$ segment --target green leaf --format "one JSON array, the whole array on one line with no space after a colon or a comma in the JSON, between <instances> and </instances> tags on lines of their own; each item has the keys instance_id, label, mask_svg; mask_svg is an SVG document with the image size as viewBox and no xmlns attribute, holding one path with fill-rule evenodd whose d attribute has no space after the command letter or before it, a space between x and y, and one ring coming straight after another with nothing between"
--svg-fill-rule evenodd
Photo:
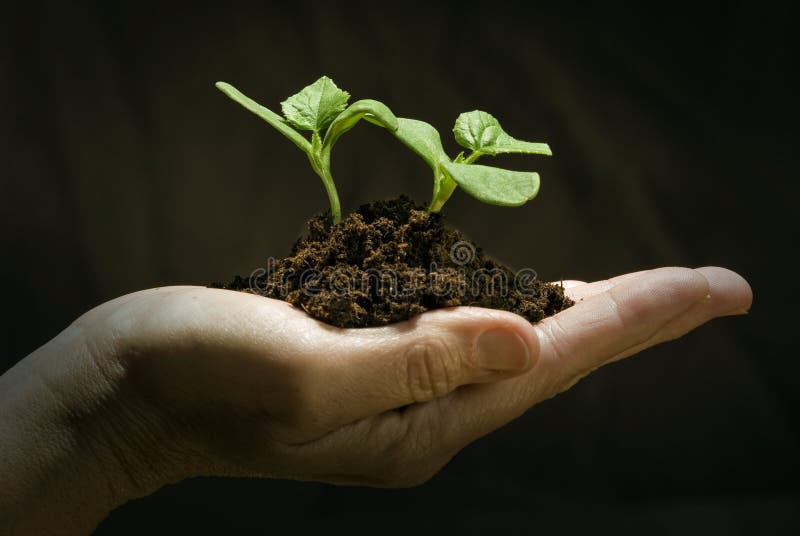
<instances>
[{"instance_id":1,"label":"green leaf","mask_svg":"<svg viewBox=\"0 0 800 536\"><path fill-rule=\"evenodd\" d=\"M481 154L490 155L495 155L503 153L517 153L553 155L548 145L544 143L535 143L518 140L505 133L496 118L485 112L476 110L463 113L457 118L453 131L457 142L462 146Z\"/></svg>"},{"instance_id":2,"label":"green leaf","mask_svg":"<svg viewBox=\"0 0 800 536\"><path fill-rule=\"evenodd\" d=\"M290 97L281 103L283 113L289 123L299 130L308 130L319 132L327 128L344 109L350 96L348 92L339 89L329 77L323 76L311 85L305 87L298 93Z\"/></svg>"},{"instance_id":3,"label":"green leaf","mask_svg":"<svg viewBox=\"0 0 800 536\"><path fill-rule=\"evenodd\" d=\"M388 107L378 101L367 99L363 99L355 102L338 115L330 125L324 139L324 145L328 148L332 147L341 135L353 128L362 118L372 123L392 131L398 130L398 120Z\"/></svg>"},{"instance_id":4,"label":"green leaf","mask_svg":"<svg viewBox=\"0 0 800 536\"><path fill-rule=\"evenodd\" d=\"M538 192L540 182L538 173L512 171L488 166L453 163L444 163L441 168L465 191L481 201L491 204L505 206L518 206L523 204L536 196Z\"/></svg>"},{"instance_id":5,"label":"green leaf","mask_svg":"<svg viewBox=\"0 0 800 536\"><path fill-rule=\"evenodd\" d=\"M405 118L398 118L398 127L393 133L401 142L411 149L418 155L435 171L441 163L450 161L443 148L440 136L437 130L431 125L425 122L417 120Z\"/></svg>"},{"instance_id":6,"label":"green leaf","mask_svg":"<svg viewBox=\"0 0 800 536\"><path fill-rule=\"evenodd\" d=\"M290 126L282 117L254 101L239 91L233 86L224 82L218 82L214 85L231 99L261 118L280 132L306 153L310 153L311 145L308 140Z\"/></svg>"}]
</instances>

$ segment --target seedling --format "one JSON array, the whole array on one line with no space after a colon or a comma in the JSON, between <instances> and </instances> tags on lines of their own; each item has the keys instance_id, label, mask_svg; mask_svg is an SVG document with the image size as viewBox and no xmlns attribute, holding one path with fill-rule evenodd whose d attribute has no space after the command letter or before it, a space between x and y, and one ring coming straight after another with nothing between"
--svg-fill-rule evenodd
<instances>
[{"instance_id":1,"label":"seedling","mask_svg":"<svg viewBox=\"0 0 800 536\"><path fill-rule=\"evenodd\" d=\"M438 213L458 185L474 197L486 203L507 206L519 206L535 197L539 189L539 174L534 172L521 172L474 164L481 156L491 156L504 153L552 154L547 144L526 142L514 138L505 133L496 119L486 112L476 111L462 113L457 119L453 130L456 141L471 152L466 157L463 151L451 160L444 150L439 133L434 127L423 121L396 117L386 105L374 100L359 100L348 106L349 93L338 88L330 78L324 76L281 103L282 117L257 103L226 82L217 82L216 87L232 99L270 124L306 153L313 169L321 178L328 196L333 223L339 223L341 219L340 203L330 167L332 147L340 137L362 119L385 128L422 158L434 172L433 196L428 210ZM311 130L310 140L300 132Z\"/></svg>"},{"instance_id":2,"label":"seedling","mask_svg":"<svg viewBox=\"0 0 800 536\"><path fill-rule=\"evenodd\" d=\"M260 105L226 82L217 82L215 86L232 99L264 120L289 139L307 155L312 167L322 180L330 203L331 215L334 223L339 223L341 219L340 203L330 167L331 149L341 135L351 129L360 119L365 118L391 131L398 129L397 120L390 110L380 102L372 100L359 100L348 106L349 93L340 90L330 78L324 76L315 82L281 103L283 117ZM311 130L310 142L300 131Z\"/></svg>"}]
</instances>

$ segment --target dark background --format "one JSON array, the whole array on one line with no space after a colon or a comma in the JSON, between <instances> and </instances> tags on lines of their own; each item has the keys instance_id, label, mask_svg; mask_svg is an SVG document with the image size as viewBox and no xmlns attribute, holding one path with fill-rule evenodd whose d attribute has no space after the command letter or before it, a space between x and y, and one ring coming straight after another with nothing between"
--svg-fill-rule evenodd
<instances>
[{"instance_id":1,"label":"dark background","mask_svg":"<svg viewBox=\"0 0 800 536\"><path fill-rule=\"evenodd\" d=\"M97 534L140 534L172 529L195 534L268 532L285 525L296 530L357 529L394 533L432 533L437 530L584 533L790 534L799 532L796 317L792 306L797 228L797 84L798 7L789 2L687 2L632 6L536 3L349 4L297 2L239 8L102 3L87 6L12 7L0 23L0 225L4 319L1 372L95 305L129 291L166 284L203 284L255 269L269 256L285 255L309 215L326 207L326 197L304 156L286 140L213 89L214 80L229 81L273 110L281 100L326 73L357 98L379 98L397 114L426 120L439 128L449 152L457 150L449 132L458 113L477 108L492 112L513 136L551 143L555 157L499 157L497 165L541 171L541 196L520 209L492 208L458 191L447 205L448 219L494 255L515 267L534 267L544 278L596 279L659 265L723 265L742 273L751 283L756 297L750 316L718 320L682 339L599 371L570 391L529 411L524 417L465 449L431 483L409 490L372 490L283 481L204 479L184 482L118 509ZM431 191L431 175L424 163L384 132L364 123L338 143L333 165L345 212L371 200L406 193L423 203Z\"/></svg>"}]
</instances>

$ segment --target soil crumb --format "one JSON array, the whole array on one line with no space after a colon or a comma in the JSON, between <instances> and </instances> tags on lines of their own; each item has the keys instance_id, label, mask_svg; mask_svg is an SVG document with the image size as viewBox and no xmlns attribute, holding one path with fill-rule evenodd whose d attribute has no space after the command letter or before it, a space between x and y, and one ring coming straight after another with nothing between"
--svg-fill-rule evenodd
<instances>
[{"instance_id":1,"label":"soil crumb","mask_svg":"<svg viewBox=\"0 0 800 536\"><path fill-rule=\"evenodd\" d=\"M237 276L227 284L213 283L211 287L242 291L287 301L315 318L338 327L364 327L385 325L402 321L429 310L462 305L476 306L511 311L535 323L574 304L559 286L540 281L535 270L525 268L515 271L487 256L480 247L470 241L459 231L447 226L442 215L429 213L406 197L371 203L346 216L339 225L332 225L328 213L317 215L307 223L308 232L295 243L288 258L269 259L266 266L247 277Z\"/></svg>"}]
</instances>

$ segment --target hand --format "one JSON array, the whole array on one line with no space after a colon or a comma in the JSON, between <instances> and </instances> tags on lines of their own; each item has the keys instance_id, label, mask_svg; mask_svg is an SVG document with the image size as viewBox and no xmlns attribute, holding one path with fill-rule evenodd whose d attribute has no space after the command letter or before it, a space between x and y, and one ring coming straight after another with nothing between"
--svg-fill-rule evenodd
<instances>
[{"instance_id":1,"label":"hand","mask_svg":"<svg viewBox=\"0 0 800 536\"><path fill-rule=\"evenodd\" d=\"M288 477L367 485L410 485L429 478L466 444L513 419L538 402L565 390L596 368L682 334L714 317L746 310L752 301L748 285L732 272L717 268L690 269L666 268L590 284L568 282L568 291L578 305L534 326L507 312L470 308L432 311L402 324L353 331L324 325L285 303L242 293L193 287L173 287L140 292L104 305L77 321L98 348L114 347L112 362L137 383L127 388L155 410L169 435L158 442L174 445L173 458L184 450L195 455L183 477L196 473ZM116 341L107 341L107 333L120 333ZM521 377L497 384L518 373Z\"/></svg>"},{"instance_id":2,"label":"hand","mask_svg":"<svg viewBox=\"0 0 800 536\"><path fill-rule=\"evenodd\" d=\"M102 425L91 428L118 471L106 470L117 503L152 491L165 483L196 475L240 475L289 478L378 486L406 486L421 483L433 475L464 446L515 418L535 404L566 390L596 368L679 336L717 316L745 313L752 301L750 288L740 276L723 268L696 269L667 268L635 273L596 283L564 282L577 305L535 325L507 312L465 307L428 312L409 321L386 327L349 330L324 325L284 302L241 293L196 287L170 287L134 293L99 306L73 323L101 375L93 375L111 386L99 391L116 393ZM62 406L72 405L69 390L63 390Z\"/></svg>"}]
</instances>

